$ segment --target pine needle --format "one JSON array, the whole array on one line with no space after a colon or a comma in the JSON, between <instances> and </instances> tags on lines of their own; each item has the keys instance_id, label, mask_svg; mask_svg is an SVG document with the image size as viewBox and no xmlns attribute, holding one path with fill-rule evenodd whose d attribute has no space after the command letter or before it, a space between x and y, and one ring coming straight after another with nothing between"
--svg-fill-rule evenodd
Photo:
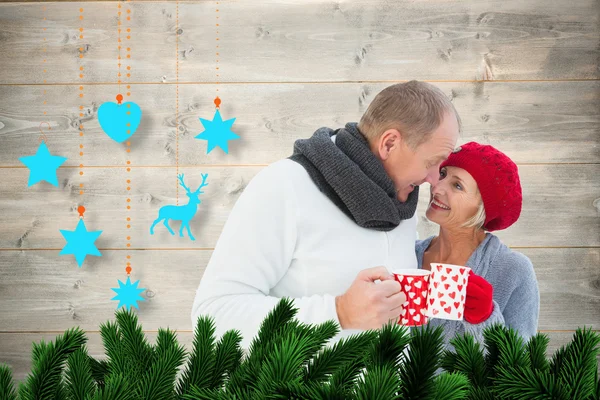
<instances>
[{"instance_id":1,"label":"pine needle","mask_svg":"<svg viewBox=\"0 0 600 400\"><path fill-rule=\"evenodd\" d=\"M88 360L91 370L92 377L99 388L103 388L105 384L105 380L109 373L109 365L108 361L104 360L98 360L88 355Z\"/></svg>"},{"instance_id":2,"label":"pine needle","mask_svg":"<svg viewBox=\"0 0 600 400\"><path fill-rule=\"evenodd\" d=\"M293 299L283 297L277 304L268 314L261 324L261 326L257 335L252 341L249 349L251 354L255 352L260 347L271 340L273 336L277 334L285 325L291 321L297 313L298 309L293 306Z\"/></svg>"},{"instance_id":3,"label":"pine needle","mask_svg":"<svg viewBox=\"0 0 600 400\"><path fill-rule=\"evenodd\" d=\"M403 360L403 352L410 341L411 340L406 327L390 322L381 327L378 331L378 337L371 348L370 356L368 361L368 365L373 365L380 366L387 365L393 369L398 370Z\"/></svg>"},{"instance_id":4,"label":"pine needle","mask_svg":"<svg viewBox=\"0 0 600 400\"><path fill-rule=\"evenodd\" d=\"M82 347L68 356L67 363L67 368L65 376L65 383L66 389L69 399L74 400L84 400L89 396L93 396L96 390L96 386L92 376L92 372L86 347L82 345Z\"/></svg>"},{"instance_id":5,"label":"pine needle","mask_svg":"<svg viewBox=\"0 0 600 400\"><path fill-rule=\"evenodd\" d=\"M344 365L352 362L353 360L365 357L369 348L373 346L378 336L377 331L365 331L358 334L343 338L331 346L325 348L309 362L304 378L304 382L322 382L327 380L340 368Z\"/></svg>"},{"instance_id":6,"label":"pine needle","mask_svg":"<svg viewBox=\"0 0 600 400\"><path fill-rule=\"evenodd\" d=\"M106 380L106 384L104 388L96 392L96 394L93 398L93 400L137 400L132 387L125 377L125 376L119 373L115 373L110 375Z\"/></svg>"},{"instance_id":7,"label":"pine needle","mask_svg":"<svg viewBox=\"0 0 600 400\"><path fill-rule=\"evenodd\" d=\"M600 335L589 328L578 328L575 333L571 342L566 346L560 370L557 376L562 384L566 386L570 394L572 399L587 399L595 394L596 387L598 345L600 342Z\"/></svg>"},{"instance_id":8,"label":"pine needle","mask_svg":"<svg viewBox=\"0 0 600 400\"><path fill-rule=\"evenodd\" d=\"M168 329L159 329L155 351L155 361L150 367L148 371L144 373L139 386L139 398L146 400L165 400L174 398L174 388L176 376L179 368L183 362L185 354L185 350L182 346L178 344L176 336L174 332Z\"/></svg>"},{"instance_id":9,"label":"pine needle","mask_svg":"<svg viewBox=\"0 0 600 400\"><path fill-rule=\"evenodd\" d=\"M199 389L205 388L209 388L213 379L214 369L215 324L213 319L207 316L200 316L196 325L192 351L182 378L179 382L177 391L180 396L187 393L191 386L195 386Z\"/></svg>"},{"instance_id":10,"label":"pine needle","mask_svg":"<svg viewBox=\"0 0 600 400\"><path fill-rule=\"evenodd\" d=\"M263 364L257 380L257 388L259 393L270 393L273 384L284 383L299 383L301 380L302 372L301 368L307 359L311 357L312 350L317 339L309 335L299 336L293 331L286 337L284 337L280 345L275 347L270 355L265 360Z\"/></svg>"},{"instance_id":11,"label":"pine needle","mask_svg":"<svg viewBox=\"0 0 600 400\"><path fill-rule=\"evenodd\" d=\"M549 368L549 364L546 356L547 348L549 341L549 337L545 334L541 333L537 333L535 336L531 337L526 346L527 353L529 357L530 361L531 368L535 370L545 371Z\"/></svg>"},{"instance_id":12,"label":"pine needle","mask_svg":"<svg viewBox=\"0 0 600 400\"><path fill-rule=\"evenodd\" d=\"M499 350L497 340L499 336L504 329L503 325L499 323L486 327L483 332L485 352L485 356L486 372L490 379L494 378L496 373L495 369L498 363L499 354Z\"/></svg>"},{"instance_id":13,"label":"pine needle","mask_svg":"<svg viewBox=\"0 0 600 400\"><path fill-rule=\"evenodd\" d=\"M120 374L124 375L128 374L128 364L122 348L121 338L121 334L116 323L109 321L100 325L100 331L104 347L105 353L107 356L107 363L109 374ZM92 364L92 368L98 367L92 363Z\"/></svg>"},{"instance_id":14,"label":"pine needle","mask_svg":"<svg viewBox=\"0 0 600 400\"><path fill-rule=\"evenodd\" d=\"M480 344L476 342L473 336L468 333L463 335L458 335L449 341L454 346L455 352L451 353L447 351L444 354L444 359L443 364L447 371L459 372L465 375L474 388L482 388L488 386L490 383L487 373L486 364L482 348Z\"/></svg>"},{"instance_id":15,"label":"pine needle","mask_svg":"<svg viewBox=\"0 0 600 400\"><path fill-rule=\"evenodd\" d=\"M435 387L433 400L457 400L466 399L469 393L470 384L468 378L464 375L460 373L442 373L435 378ZM477 397L478 400L484 400L480 397Z\"/></svg>"},{"instance_id":16,"label":"pine needle","mask_svg":"<svg viewBox=\"0 0 600 400\"><path fill-rule=\"evenodd\" d=\"M17 396L14 384L11 370L9 366L5 364L0 364L0 399L11 400L17 400Z\"/></svg>"},{"instance_id":17,"label":"pine needle","mask_svg":"<svg viewBox=\"0 0 600 400\"><path fill-rule=\"evenodd\" d=\"M563 400L584 399L582 398L571 398L564 386L560 384L554 375L551 374L549 370L541 371L528 368L499 365L497 370L498 374L495 381L494 392L498 398L502 399L525 400L541 400L546 399L559 400Z\"/></svg>"},{"instance_id":18,"label":"pine needle","mask_svg":"<svg viewBox=\"0 0 600 400\"><path fill-rule=\"evenodd\" d=\"M357 358L348 363L345 364L332 375L329 384L333 393L351 393L362 370L366 368L366 357L364 358Z\"/></svg>"},{"instance_id":19,"label":"pine needle","mask_svg":"<svg viewBox=\"0 0 600 400\"><path fill-rule=\"evenodd\" d=\"M39 352L32 367L32 371L23 385L19 387L20 400L41 400L50 399L55 400L57 396L61 396L61 377L65 363L69 355L85 344L86 340L85 334L79 327L68 329L64 334L58 336L53 342L38 347Z\"/></svg>"},{"instance_id":20,"label":"pine needle","mask_svg":"<svg viewBox=\"0 0 600 400\"><path fill-rule=\"evenodd\" d=\"M494 343L494 345L497 349L497 367L502 366L506 368L511 367L517 367L528 368L531 366L529 357L526 353L523 341L516 330L510 327L500 326L499 329L493 330L490 338Z\"/></svg>"},{"instance_id":21,"label":"pine needle","mask_svg":"<svg viewBox=\"0 0 600 400\"><path fill-rule=\"evenodd\" d=\"M391 365L387 364L373 366L367 369L364 375L358 379L355 391L355 398L358 400L390 400L404 398L398 395L401 385L396 371Z\"/></svg>"},{"instance_id":22,"label":"pine needle","mask_svg":"<svg viewBox=\"0 0 600 400\"><path fill-rule=\"evenodd\" d=\"M215 350L215 358L212 381L209 388L222 388L226 378L232 374L241 364L243 356L242 350L240 346L242 339L241 333L236 330L232 330L225 333L217 344Z\"/></svg>"},{"instance_id":23,"label":"pine needle","mask_svg":"<svg viewBox=\"0 0 600 400\"><path fill-rule=\"evenodd\" d=\"M138 324L138 318L136 314L132 309L122 308L115 312L115 316L119 327L119 331L121 334L122 344L121 348L127 359L127 374L123 374L131 382L139 382L142 378L143 374L149 369L154 359L154 355L152 347L147 340L140 324Z\"/></svg>"},{"instance_id":24,"label":"pine needle","mask_svg":"<svg viewBox=\"0 0 600 400\"><path fill-rule=\"evenodd\" d=\"M436 371L439 367L439 361L441 357L443 346L443 328L439 326L434 328L430 325L426 325L412 329L408 351L408 360L402 363L400 367L400 379L402 383L401 395L403 399L425 399L429 397L434 393L435 389L433 378Z\"/></svg>"}]
</instances>

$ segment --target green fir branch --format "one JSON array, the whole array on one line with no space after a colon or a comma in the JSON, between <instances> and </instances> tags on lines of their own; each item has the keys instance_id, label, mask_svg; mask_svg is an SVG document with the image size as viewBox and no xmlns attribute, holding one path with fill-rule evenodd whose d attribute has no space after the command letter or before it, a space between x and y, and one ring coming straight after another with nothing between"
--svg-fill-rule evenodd
<instances>
[{"instance_id":1,"label":"green fir branch","mask_svg":"<svg viewBox=\"0 0 600 400\"><path fill-rule=\"evenodd\" d=\"M159 329L157 337L157 341L155 349L155 361L144 374L138 387L139 397L145 400L164 400L173 399L175 394L175 381L179 367L183 364L185 355L185 349L179 344L175 333L168 329Z\"/></svg>"},{"instance_id":2,"label":"green fir branch","mask_svg":"<svg viewBox=\"0 0 600 400\"><path fill-rule=\"evenodd\" d=\"M370 330L372 331L364 331L358 334L343 338L331 346L325 348L314 357L308 364L304 377L304 382L322 382L327 380L340 368L358 358L364 358L369 350L374 344L378 337L378 331Z\"/></svg>"},{"instance_id":3,"label":"green fir branch","mask_svg":"<svg viewBox=\"0 0 600 400\"><path fill-rule=\"evenodd\" d=\"M57 397L62 397L61 384L63 369L69 355L77 350L86 343L87 339L84 332L80 328L76 327L68 330L63 334L58 336L54 341L38 347L39 352L32 366L32 370L23 385L19 386L19 396L21 400L43 400L48 399L56 400Z\"/></svg>"},{"instance_id":4,"label":"green fir branch","mask_svg":"<svg viewBox=\"0 0 600 400\"><path fill-rule=\"evenodd\" d=\"M412 328L408 351L407 360L404 361L400 367L400 379L402 383L401 395L403 399L425 399L431 396L435 391L435 387L433 379L434 375L439 367L439 361L441 357L443 349L443 327L439 326L434 328L430 325Z\"/></svg>"},{"instance_id":5,"label":"green fir branch","mask_svg":"<svg viewBox=\"0 0 600 400\"><path fill-rule=\"evenodd\" d=\"M178 384L177 394L181 396L185 394L190 390L191 386L195 386L199 389L210 387L213 380L215 360L214 356L215 340L215 324L213 319L207 316L200 316L196 325L193 343L193 348L183 375Z\"/></svg>"},{"instance_id":6,"label":"green fir branch","mask_svg":"<svg viewBox=\"0 0 600 400\"><path fill-rule=\"evenodd\" d=\"M294 307L292 299L286 298L282 298L271 311L270 311L261 324L258 334L252 341L249 348L250 354L255 354L259 353L259 349L269 342L270 342L273 336L277 335L282 328L292 321L298 311L298 309Z\"/></svg>"},{"instance_id":7,"label":"green fir branch","mask_svg":"<svg viewBox=\"0 0 600 400\"><path fill-rule=\"evenodd\" d=\"M266 358L263 364L257 379L257 392L265 394L272 390L272 386L282 383L300 383L302 375L302 367L307 359L311 357L313 350L318 339L309 335L298 336L295 332L290 332L282 341L280 345L275 347L271 353Z\"/></svg>"},{"instance_id":8,"label":"green fir branch","mask_svg":"<svg viewBox=\"0 0 600 400\"><path fill-rule=\"evenodd\" d=\"M366 357L363 357L354 359L350 362L345 364L333 374L329 382L332 392L337 393L351 393L357 381L360 374L366 367Z\"/></svg>"},{"instance_id":9,"label":"green fir branch","mask_svg":"<svg viewBox=\"0 0 600 400\"><path fill-rule=\"evenodd\" d=\"M93 396L96 390L96 385L92 375L92 371L89 360L90 358L85 345L68 356L67 363L67 369L65 375L65 384L67 395L70 400L84 400L88 397Z\"/></svg>"},{"instance_id":10,"label":"green fir branch","mask_svg":"<svg viewBox=\"0 0 600 400\"><path fill-rule=\"evenodd\" d=\"M115 312L115 316L118 324L121 335L122 344L121 348L128 361L128 373L124 375L132 382L139 382L142 378L143 374L149 369L154 360L154 352L152 347L147 340L140 324L138 324L138 318L136 314L132 309L122 308Z\"/></svg>"},{"instance_id":11,"label":"green fir branch","mask_svg":"<svg viewBox=\"0 0 600 400\"><path fill-rule=\"evenodd\" d=\"M243 354L240 344L242 340L242 337L240 332L236 330L230 330L224 334L216 345L214 355L214 366L212 380L210 387L218 389L222 388L226 379L242 364Z\"/></svg>"},{"instance_id":12,"label":"green fir branch","mask_svg":"<svg viewBox=\"0 0 600 400\"><path fill-rule=\"evenodd\" d=\"M17 394L15 386L13 380L12 372L9 366L5 364L0 364L0 399L5 400L17 400Z\"/></svg>"},{"instance_id":13,"label":"green fir branch","mask_svg":"<svg viewBox=\"0 0 600 400\"><path fill-rule=\"evenodd\" d=\"M578 328L575 333L571 342L566 347L560 370L557 376L561 383L567 387L572 399L586 399L595 394L596 386L598 346L600 342L600 335L589 328Z\"/></svg>"},{"instance_id":14,"label":"green fir branch","mask_svg":"<svg viewBox=\"0 0 600 400\"><path fill-rule=\"evenodd\" d=\"M546 357L547 348L550 339L546 334L538 333L530 338L526 345L526 349L530 362L531 368L535 370L546 371L549 367L549 363Z\"/></svg>"},{"instance_id":15,"label":"green fir branch","mask_svg":"<svg viewBox=\"0 0 600 400\"><path fill-rule=\"evenodd\" d=\"M403 352L411 340L406 327L393 322L389 322L378 330L378 339L373 343L368 360L368 365L379 366L387 365L397 371L400 367L404 357Z\"/></svg>"},{"instance_id":16,"label":"green fir branch","mask_svg":"<svg viewBox=\"0 0 600 400\"><path fill-rule=\"evenodd\" d=\"M531 366L529 358L525 350L525 346L522 337L521 338L516 330L510 327L500 326L500 329L493 331L491 340L494 341L498 351L497 357L497 367L501 366L506 368L511 367L529 368Z\"/></svg>"},{"instance_id":17,"label":"green fir branch","mask_svg":"<svg viewBox=\"0 0 600 400\"><path fill-rule=\"evenodd\" d=\"M126 377L119 373L113 373L108 376L104 388L97 391L92 400L137 400L134 394L133 385L128 382Z\"/></svg>"},{"instance_id":18,"label":"green fir branch","mask_svg":"<svg viewBox=\"0 0 600 400\"><path fill-rule=\"evenodd\" d=\"M458 372L464 374L468 379L473 388L482 388L488 386L490 382L486 365L483 349L479 343L475 341L474 337L468 333L463 335L458 335L451 339L450 342L454 348L454 352L445 351L443 356L444 360L442 363L447 371L452 372Z\"/></svg>"},{"instance_id":19,"label":"green fir branch","mask_svg":"<svg viewBox=\"0 0 600 400\"><path fill-rule=\"evenodd\" d=\"M469 394L470 385L467 377L460 373L442 373L435 378L434 383L434 394L432 398L434 400L457 400L466 399ZM483 400L481 397L479 400Z\"/></svg>"},{"instance_id":20,"label":"green fir branch","mask_svg":"<svg viewBox=\"0 0 600 400\"><path fill-rule=\"evenodd\" d=\"M495 369L498 364L498 362L500 351L498 345L497 340L499 336L504 329L504 325L497 323L492 325L485 328L483 332L485 353L486 374L492 381L496 375Z\"/></svg>"},{"instance_id":21,"label":"green fir branch","mask_svg":"<svg viewBox=\"0 0 600 400\"><path fill-rule=\"evenodd\" d=\"M524 400L543 400L547 399L558 400L573 400L566 389L549 370L533 370L529 368L509 366L504 366L500 365L497 370L497 375L494 386L494 392L499 399Z\"/></svg>"},{"instance_id":22,"label":"green fir branch","mask_svg":"<svg viewBox=\"0 0 600 400\"><path fill-rule=\"evenodd\" d=\"M105 384L105 381L109 373L109 364L107 360L98 360L88 355L88 362L90 366L92 378L93 378L98 388L103 388Z\"/></svg>"},{"instance_id":23,"label":"green fir branch","mask_svg":"<svg viewBox=\"0 0 600 400\"><path fill-rule=\"evenodd\" d=\"M396 371L390 363L385 363L381 365L374 365L367 369L363 376L359 377L356 386L354 396L357 400L391 400L405 398L398 395L401 389L401 385Z\"/></svg>"},{"instance_id":24,"label":"green fir branch","mask_svg":"<svg viewBox=\"0 0 600 400\"><path fill-rule=\"evenodd\" d=\"M121 333L117 324L108 320L107 322L100 325L100 332L105 352L107 356L106 365L108 370L108 374L104 374L105 381L112 374L119 374L125 376L129 373L128 363L123 350ZM98 364L91 363L93 370L98 371ZM97 373L95 377L99 377Z\"/></svg>"}]
</instances>

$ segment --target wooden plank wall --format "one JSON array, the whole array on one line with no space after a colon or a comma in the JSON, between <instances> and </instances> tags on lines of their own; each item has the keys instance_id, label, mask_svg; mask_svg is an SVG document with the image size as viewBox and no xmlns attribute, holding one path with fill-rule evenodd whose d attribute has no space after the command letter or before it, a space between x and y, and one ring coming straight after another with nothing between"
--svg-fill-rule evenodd
<instances>
[{"instance_id":1,"label":"wooden plank wall","mask_svg":"<svg viewBox=\"0 0 600 400\"><path fill-rule=\"evenodd\" d=\"M294 140L309 136L319 126L339 127L348 121L357 121L375 95L389 84L416 78L438 84L452 99L465 122L460 143L472 140L491 144L507 152L519 165L525 196L520 222L498 235L509 245L531 257L538 277L542 300L539 329L551 337L551 351L568 341L577 326L600 328L600 60L599 3L594 0L566 1L388 1L220 0L217 15L215 1L142 1L120 2L131 17L122 27L131 29L131 57L130 100L140 104L144 118L129 147L109 140L99 127L96 113L101 103L114 100L117 90L117 2L0 2L0 254L0 360L13 366L16 379L23 379L29 368L31 342L52 337L75 324L89 332L91 353L102 354L98 325L114 316L113 286L124 277L126 255L130 255L135 277L146 289L138 315L151 337L159 326L177 329L186 345L191 344L190 310L195 291L227 215L247 183L264 166L290 154ZM152 237L148 230L160 207L185 198L176 181L176 172L185 173L190 186L199 185L201 173L209 173L209 185L192 228L196 241L170 236L161 225ZM47 138L51 152L69 158L58 171L59 187L44 183L26 188L28 171L17 159L35 152L42 120L53 127ZM78 205L85 205L88 230L104 230L97 242L103 257L88 256L83 267L78 269L73 257L57 255L65 243L58 229L74 229ZM223 118L237 118L233 129L242 137L226 156L218 149L206 155L206 142L193 139L203 128L198 118L211 119L218 87ZM418 227L421 238L436 232L436 227L422 218ZM418 212L423 216L429 189L424 186ZM216 81L216 36L219 40L220 81ZM126 198L131 198L131 212L126 211ZM215 27L216 15L220 16L219 34ZM125 246L127 236L131 236L131 249ZM78 136L83 123L85 136ZM128 192L126 179L133 181Z\"/></svg>"}]
</instances>

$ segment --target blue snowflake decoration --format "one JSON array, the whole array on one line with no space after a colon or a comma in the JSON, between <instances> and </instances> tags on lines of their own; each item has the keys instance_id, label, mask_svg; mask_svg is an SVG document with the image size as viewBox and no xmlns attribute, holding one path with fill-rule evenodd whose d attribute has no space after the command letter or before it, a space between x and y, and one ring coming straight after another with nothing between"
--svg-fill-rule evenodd
<instances>
[{"instance_id":1,"label":"blue snowflake decoration","mask_svg":"<svg viewBox=\"0 0 600 400\"><path fill-rule=\"evenodd\" d=\"M94 243L103 231L87 231L84 221L80 219L75 230L74 231L60 230L60 231L67 243L60 252L59 255L73 254L74 255L80 269L87 255L101 256L102 255Z\"/></svg>"},{"instance_id":2,"label":"blue snowflake decoration","mask_svg":"<svg viewBox=\"0 0 600 400\"><path fill-rule=\"evenodd\" d=\"M121 308L123 306L131 308L132 307L139 309L137 301L144 301L144 298L139 295L143 291L147 289L143 288L138 288L139 280L132 284L128 275L126 283L124 283L120 280L118 280L119 288L110 288L118 294L110 300L118 300L119 302L117 308Z\"/></svg>"},{"instance_id":3,"label":"blue snowflake decoration","mask_svg":"<svg viewBox=\"0 0 600 400\"><path fill-rule=\"evenodd\" d=\"M209 153L217 146L221 147L224 152L228 155L228 141L239 139L241 137L230 130L236 118L223 121L220 114L219 110L217 109L212 121L200 118L200 120L206 130L194 137L203 140L207 140L207 154Z\"/></svg>"},{"instance_id":4,"label":"blue snowflake decoration","mask_svg":"<svg viewBox=\"0 0 600 400\"><path fill-rule=\"evenodd\" d=\"M30 171L28 182L28 187L29 187L43 180L57 187L58 185L58 181L56 171L67 159L66 157L56 156L51 155L45 142L46 141L42 141L39 146L35 155L19 157L19 159Z\"/></svg>"}]
</instances>

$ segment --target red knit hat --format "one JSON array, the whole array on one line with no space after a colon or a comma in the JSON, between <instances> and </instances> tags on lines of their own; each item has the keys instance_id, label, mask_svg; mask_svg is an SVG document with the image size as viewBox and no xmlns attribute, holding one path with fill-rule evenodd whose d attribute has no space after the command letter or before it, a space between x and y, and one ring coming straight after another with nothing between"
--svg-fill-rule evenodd
<instances>
[{"instance_id":1,"label":"red knit hat","mask_svg":"<svg viewBox=\"0 0 600 400\"><path fill-rule=\"evenodd\" d=\"M457 148L441 165L440 169L449 166L459 167L470 173L477 183L483 201L486 217L483 228L488 231L500 230L509 227L519 218L522 207L522 191L517 166L508 156L489 145L483 145L473 142L469 142Z\"/></svg>"}]
</instances>

